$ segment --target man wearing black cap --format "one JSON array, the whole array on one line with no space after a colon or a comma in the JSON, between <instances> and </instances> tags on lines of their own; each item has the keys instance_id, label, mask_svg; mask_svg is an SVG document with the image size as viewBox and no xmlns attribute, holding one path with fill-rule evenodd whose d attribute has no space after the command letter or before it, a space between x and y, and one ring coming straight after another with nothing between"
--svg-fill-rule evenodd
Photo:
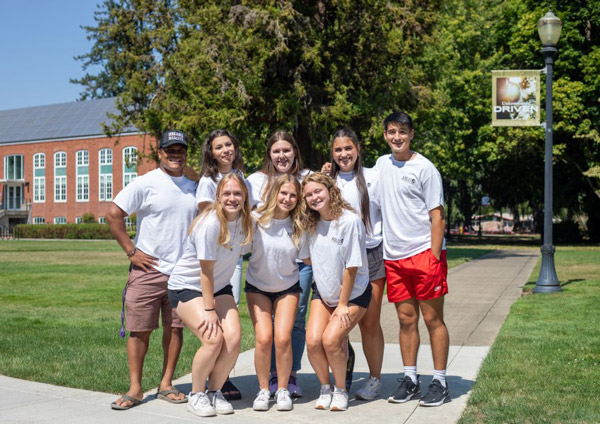
<instances>
[{"instance_id":1,"label":"man wearing black cap","mask_svg":"<svg viewBox=\"0 0 600 424\"><path fill-rule=\"evenodd\" d=\"M160 167L135 179L116 196L106 216L111 231L131 262L128 281L124 293L124 303L127 311L126 330L130 333L127 342L127 349L131 388L111 405L112 409L125 410L139 404L143 398L142 379L143 364L151 332L158 328L159 316L162 316L164 361L162 378L158 388L157 398L173 403L187 402L185 395L173 387L172 379L183 342L183 324L170 305L167 293L167 280L182 252L188 228L197 212L195 198L196 184L184 176L183 172L187 157L188 144L186 135L180 131L168 130L162 135L158 154ZM127 236L124 218L133 213L137 214L137 229L135 243Z\"/></svg>"}]
</instances>

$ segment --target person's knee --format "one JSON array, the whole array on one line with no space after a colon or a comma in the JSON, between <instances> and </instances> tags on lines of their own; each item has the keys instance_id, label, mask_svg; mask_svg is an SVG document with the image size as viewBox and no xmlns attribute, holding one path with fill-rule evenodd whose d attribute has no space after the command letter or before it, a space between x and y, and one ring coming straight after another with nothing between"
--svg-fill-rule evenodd
<instances>
[{"instance_id":1,"label":"person's knee","mask_svg":"<svg viewBox=\"0 0 600 424\"><path fill-rule=\"evenodd\" d=\"M321 337L317 335L309 333L307 333L306 338L306 347L309 353L310 352L316 352L322 350L323 348Z\"/></svg>"},{"instance_id":2,"label":"person's knee","mask_svg":"<svg viewBox=\"0 0 600 424\"><path fill-rule=\"evenodd\" d=\"M255 334L255 340L256 348L263 350L266 349L271 349L272 341L273 341L272 334L271 332L265 331L256 331Z\"/></svg>"},{"instance_id":3,"label":"person's knee","mask_svg":"<svg viewBox=\"0 0 600 424\"><path fill-rule=\"evenodd\" d=\"M379 316L371 316L367 313L359 322L359 326L361 333L367 336L373 335L378 333L382 331L380 323Z\"/></svg>"},{"instance_id":4,"label":"person's knee","mask_svg":"<svg viewBox=\"0 0 600 424\"><path fill-rule=\"evenodd\" d=\"M234 331L228 333L224 335L224 342L227 352L234 354L239 354L240 350L241 342L241 331Z\"/></svg>"},{"instance_id":5,"label":"person's knee","mask_svg":"<svg viewBox=\"0 0 600 424\"><path fill-rule=\"evenodd\" d=\"M335 353L340 349L342 349L342 341L338 334L327 334L327 333L323 335L322 342L323 348L327 354Z\"/></svg>"},{"instance_id":6,"label":"person's knee","mask_svg":"<svg viewBox=\"0 0 600 424\"><path fill-rule=\"evenodd\" d=\"M219 331L217 335L209 338L204 338L202 341L202 347L210 351L214 354L218 354L223 346L224 340L223 333Z\"/></svg>"},{"instance_id":7,"label":"person's knee","mask_svg":"<svg viewBox=\"0 0 600 424\"><path fill-rule=\"evenodd\" d=\"M276 334L274 344L275 342L275 347L277 351L283 351L287 349L287 348L291 346L291 334Z\"/></svg>"}]
</instances>

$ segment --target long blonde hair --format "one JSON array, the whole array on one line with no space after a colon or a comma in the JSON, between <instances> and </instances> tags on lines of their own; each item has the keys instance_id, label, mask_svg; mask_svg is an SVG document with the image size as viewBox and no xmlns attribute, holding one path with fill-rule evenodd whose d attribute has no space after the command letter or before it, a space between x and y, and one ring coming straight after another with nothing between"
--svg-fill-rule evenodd
<instances>
[{"instance_id":1,"label":"long blonde hair","mask_svg":"<svg viewBox=\"0 0 600 424\"><path fill-rule=\"evenodd\" d=\"M301 186L297 179L291 175L285 174L278 177L274 182L267 194L264 204L255 211L261 216L258 220L258 224L265 228L271 223L277 206L277 198L281 187L285 184L291 184L295 187L297 195L297 203L293 210L289 214L292 225L292 242L297 249L300 245L300 241L303 233L302 214L301 215L302 190Z\"/></svg>"},{"instance_id":2,"label":"long blonde hair","mask_svg":"<svg viewBox=\"0 0 600 424\"><path fill-rule=\"evenodd\" d=\"M232 172L224 176L218 184L216 191L216 201L210 205L198 216L193 221L187 234L191 234L196 225L200 223L210 214L214 211L219 222L220 227L218 239L218 244L229 249L230 237L228 226L228 221L222 206L219 200L223 190L224 185L231 180L235 180L240 187L243 194L243 206L239 213L241 216L241 225L245 238L240 245L246 245L251 242L253 235L253 226L250 213L250 206L248 190L244 180L236 173Z\"/></svg>"},{"instance_id":3,"label":"long blonde hair","mask_svg":"<svg viewBox=\"0 0 600 424\"><path fill-rule=\"evenodd\" d=\"M311 182L319 183L325 186L329 193L330 198L329 207L334 220L336 220L342 216L344 208L345 209L355 212L351 205L346 201L343 198L339 189L332 178L327 175L320 172L315 172L303 179L302 184L303 192L306 185ZM304 195L303 193L302 211L302 219L305 231L311 234L315 232L318 223L320 219L320 214L309 207Z\"/></svg>"}]
</instances>

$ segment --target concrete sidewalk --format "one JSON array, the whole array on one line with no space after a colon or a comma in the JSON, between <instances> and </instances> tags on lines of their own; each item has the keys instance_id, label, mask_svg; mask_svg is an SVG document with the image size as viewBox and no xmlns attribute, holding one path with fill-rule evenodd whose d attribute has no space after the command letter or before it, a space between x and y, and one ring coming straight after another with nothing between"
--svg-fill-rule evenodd
<instances>
[{"instance_id":1,"label":"concrete sidewalk","mask_svg":"<svg viewBox=\"0 0 600 424\"><path fill-rule=\"evenodd\" d=\"M273 407L267 412L252 411L252 402L257 389L252 350L241 354L236 366L234 381L243 393L243 400L233 402L236 414L209 418L197 417L187 412L186 405L174 405L154 399L155 388L146 394L143 404L128 411L112 411L108 405L118 397L110 394L61 387L0 376L0 423L70 423L74 422L140 424L196 422L223 422L267 423L283 420L293 423L304 423L322 420L330 422L347 424L373 421L384 422L392 417L396 423L452 423L458 420L465 406L479 368L508 313L510 306L521 294L521 287L527 281L540 252L532 251L498 251L451 269L449 273L450 292L445 302L445 320L450 332L450 350L448 368L448 381L453 401L437 408L420 408L415 400L400 405L387 403L387 395L395 390L402 367L398 344L398 324L394 306L384 302L381 319L386 343L382 375L383 387L381 399L369 402L351 400L349 411L336 413L314 410L313 403L318 395L319 385L305 356L299 378L305 396L294 403L294 412L280 413ZM426 329L421 326L422 341L418 361L422 390L430 383L433 367ZM350 336L357 355L351 397L368 376L368 368L361 349L359 332L356 328ZM191 390L191 377L188 375L176 381L175 386L186 393Z\"/></svg>"}]
</instances>

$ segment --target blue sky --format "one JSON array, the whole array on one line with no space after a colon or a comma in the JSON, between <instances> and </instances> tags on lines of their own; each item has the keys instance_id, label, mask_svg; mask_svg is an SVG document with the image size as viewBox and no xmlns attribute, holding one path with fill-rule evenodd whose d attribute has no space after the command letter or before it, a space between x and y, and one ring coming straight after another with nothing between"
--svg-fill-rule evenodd
<instances>
[{"instance_id":1,"label":"blue sky","mask_svg":"<svg viewBox=\"0 0 600 424\"><path fill-rule=\"evenodd\" d=\"M0 0L1 21L0 28L0 93L0 110L68 102L77 100L81 91L81 86L69 83L69 78L78 78L84 75L80 61L74 61L73 56L89 52L93 43L86 39L86 33L80 26L94 24L93 14L101 0Z\"/></svg>"}]
</instances>

